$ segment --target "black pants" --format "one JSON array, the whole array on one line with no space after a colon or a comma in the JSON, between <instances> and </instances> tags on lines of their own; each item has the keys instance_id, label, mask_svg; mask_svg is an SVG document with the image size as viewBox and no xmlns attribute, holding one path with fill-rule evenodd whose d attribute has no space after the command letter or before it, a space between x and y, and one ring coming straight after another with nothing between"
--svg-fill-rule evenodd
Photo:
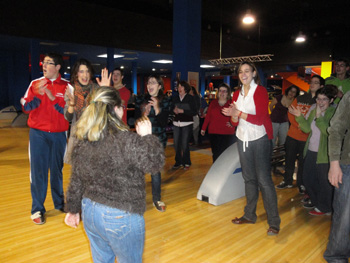
<instances>
[{"instance_id":1,"label":"black pants","mask_svg":"<svg viewBox=\"0 0 350 263\"><path fill-rule=\"evenodd\" d=\"M217 158L230 146L235 142L236 142L236 137L234 134L230 135L218 134L209 134L210 144L211 142L211 147L213 155L213 164Z\"/></svg>"},{"instance_id":2,"label":"black pants","mask_svg":"<svg viewBox=\"0 0 350 263\"><path fill-rule=\"evenodd\" d=\"M293 175L295 168L295 161L298 160L298 161L297 184L299 188L303 183L303 169L304 163L303 152L306 142L304 141L300 141L287 136L285 144L286 157L286 161L284 179L285 183L291 185L293 182Z\"/></svg>"}]
</instances>

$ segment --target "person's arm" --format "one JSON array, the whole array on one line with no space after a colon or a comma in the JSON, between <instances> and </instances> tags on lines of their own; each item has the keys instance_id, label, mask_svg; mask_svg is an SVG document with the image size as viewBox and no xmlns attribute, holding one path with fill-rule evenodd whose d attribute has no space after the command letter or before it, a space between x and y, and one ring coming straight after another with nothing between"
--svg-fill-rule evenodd
<instances>
[{"instance_id":1,"label":"person's arm","mask_svg":"<svg viewBox=\"0 0 350 263\"><path fill-rule=\"evenodd\" d=\"M327 130L330 125L330 119L331 119L333 115L335 110L334 108L330 106L326 111L323 117L321 114L320 116L316 118L316 125L319 129L321 133L322 134L328 136L328 134Z\"/></svg>"},{"instance_id":2,"label":"person's arm","mask_svg":"<svg viewBox=\"0 0 350 263\"><path fill-rule=\"evenodd\" d=\"M66 90L64 100L65 100L64 115L65 119L70 122L72 121L74 114L75 99L74 94L74 88L69 84L68 83L68 87Z\"/></svg>"},{"instance_id":3,"label":"person's arm","mask_svg":"<svg viewBox=\"0 0 350 263\"><path fill-rule=\"evenodd\" d=\"M27 113L27 114L31 111L37 108L38 108L41 103L41 99L38 98L43 96L41 95L40 97L39 95L36 91L35 85L40 85L40 82L31 82L24 96L24 97L21 98L20 103L21 103L23 112Z\"/></svg>"},{"instance_id":4,"label":"person's arm","mask_svg":"<svg viewBox=\"0 0 350 263\"><path fill-rule=\"evenodd\" d=\"M164 97L162 101L161 103L160 101L159 113L157 114L156 112L156 117L158 124L160 124L161 127L166 127L168 123L168 118L170 113L171 103L171 99L167 97Z\"/></svg>"},{"instance_id":5,"label":"person's arm","mask_svg":"<svg viewBox=\"0 0 350 263\"><path fill-rule=\"evenodd\" d=\"M274 97L271 102L269 106L271 113L274 109L274 107L277 103L278 102L276 98Z\"/></svg>"}]
</instances>

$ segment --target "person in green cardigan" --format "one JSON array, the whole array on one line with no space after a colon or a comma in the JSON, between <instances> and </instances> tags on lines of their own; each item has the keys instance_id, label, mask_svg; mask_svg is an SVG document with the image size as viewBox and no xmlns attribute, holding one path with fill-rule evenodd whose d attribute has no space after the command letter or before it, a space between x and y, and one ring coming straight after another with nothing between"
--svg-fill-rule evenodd
<instances>
[{"instance_id":1,"label":"person in green cardigan","mask_svg":"<svg viewBox=\"0 0 350 263\"><path fill-rule=\"evenodd\" d=\"M304 117L301 113L300 109L292 106L289 107L289 112L296 116L296 120L299 124L299 128L304 132L309 134L304 150L304 168L303 173L304 183L310 199L309 203L304 204L305 209L306 208L314 209L308 213L311 215L330 215L332 211L333 186L328 181L329 162L328 149L328 134L327 129L330 125L330 121L336 109L332 104L337 94L338 90L336 86L332 85L325 85L325 86L316 91L316 103L310 109L307 115Z\"/></svg>"}]
</instances>

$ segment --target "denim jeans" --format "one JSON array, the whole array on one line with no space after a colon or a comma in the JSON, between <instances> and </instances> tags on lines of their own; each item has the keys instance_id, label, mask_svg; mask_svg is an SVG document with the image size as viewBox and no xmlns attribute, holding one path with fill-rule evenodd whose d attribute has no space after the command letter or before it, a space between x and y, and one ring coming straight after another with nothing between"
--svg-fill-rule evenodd
<instances>
[{"instance_id":1,"label":"denim jeans","mask_svg":"<svg viewBox=\"0 0 350 263\"><path fill-rule=\"evenodd\" d=\"M255 222L257 218L256 211L257 202L259 197L259 189L261 190L263 202L266 213L269 226L278 229L280 228L280 219L277 204L277 197L271 174L271 165L270 165L272 149L272 142L268 138L267 135L254 141L249 141L248 146L245 147L245 151L243 151L243 142L237 138L237 144L242 170L242 174L245 184L245 190L247 203L244 210L244 218Z\"/></svg>"},{"instance_id":2,"label":"denim jeans","mask_svg":"<svg viewBox=\"0 0 350 263\"><path fill-rule=\"evenodd\" d=\"M189 144L189 140L193 130L193 125L191 124L183 127L173 126L174 145L176 153L175 158L175 164L178 165L187 165L185 164L191 165L190 155Z\"/></svg>"},{"instance_id":3,"label":"denim jeans","mask_svg":"<svg viewBox=\"0 0 350 263\"><path fill-rule=\"evenodd\" d=\"M297 158L299 160L298 161L297 184L299 188L303 183L303 172L304 160L303 153L306 142L304 141L300 141L287 136L285 144L285 146L286 156L285 154L286 159L285 163L286 163L285 167L284 180L286 184L291 185L293 182L293 175L295 168L295 162Z\"/></svg>"},{"instance_id":4,"label":"denim jeans","mask_svg":"<svg viewBox=\"0 0 350 263\"><path fill-rule=\"evenodd\" d=\"M141 263L144 245L145 235L145 224L143 216L137 214L133 214L95 202L85 197L82 201L82 217L85 230L90 242L93 260L96 263L100 263L104 262L113 263L115 262L115 257L117 257L118 263Z\"/></svg>"},{"instance_id":5,"label":"denim jeans","mask_svg":"<svg viewBox=\"0 0 350 263\"><path fill-rule=\"evenodd\" d=\"M278 145L280 146L285 144L286 139L289 128L289 122L277 123L272 122L273 130L273 137L274 137L272 141L273 145L271 146L275 147L276 145L277 137L278 139Z\"/></svg>"},{"instance_id":6,"label":"denim jeans","mask_svg":"<svg viewBox=\"0 0 350 263\"><path fill-rule=\"evenodd\" d=\"M334 192L332 224L328 243L327 248L324 254L324 258L330 263L347 263L350 257L350 165L340 165L343 173L342 184L339 184L339 188L335 188Z\"/></svg>"},{"instance_id":7,"label":"denim jeans","mask_svg":"<svg viewBox=\"0 0 350 263\"><path fill-rule=\"evenodd\" d=\"M161 174L159 171L158 173L152 174L151 175L152 192L153 202L154 203L161 200Z\"/></svg>"}]
</instances>

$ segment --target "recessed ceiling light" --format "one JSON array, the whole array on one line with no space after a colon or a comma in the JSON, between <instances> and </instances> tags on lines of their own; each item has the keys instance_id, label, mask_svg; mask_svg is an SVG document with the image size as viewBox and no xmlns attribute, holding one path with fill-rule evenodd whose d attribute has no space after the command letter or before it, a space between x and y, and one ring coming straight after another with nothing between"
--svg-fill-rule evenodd
<instances>
[{"instance_id":1,"label":"recessed ceiling light","mask_svg":"<svg viewBox=\"0 0 350 263\"><path fill-rule=\"evenodd\" d=\"M120 66L120 69L124 69L124 66Z\"/></svg>"},{"instance_id":2,"label":"recessed ceiling light","mask_svg":"<svg viewBox=\"0 0 350 263\"><path fill-rule=\"evenodd\" d=\"M247 12L242 20L243 23L246 24L251 24L255 22L255 18L252 16L250 8L249 10L248 8Z\"/></svg>"},{"instance_id":3,"label":"recessed ceiling light","mask_svg":"<svg viewBox=\"0 0 350 263\"><path fill-rule=\"evenodd\" d=\"M166 64L170 64L173 62L170 60L156 60L151 62L155 63Z\"/></svg>"},{"instance_id":4,"label":"recessed ceiling light","mask_svg":"<svg viewBox=\"0 0 350 263\"><path fill-rule=\"evenodd\" d=\"M299 35L296 37L295 41L299 43L305 42L306 38L304 34L301 33L303 32L299 32Z\"/></svg>"},{"instance_id":5,"label":"recessed ceiling light","mask_svg":"<svg viewBox=\"0 0 350 263\"><path fill-rule=\"evenodd\" d=\"M117 58L124 57L124 55L114 54L114 58ZM102 58L107 58L107 54L102 54L100 55L96 56Z\"/></svg>"},{"instance_id":6,"label":"recessed ceiling light","mask_svg":"<svg viewBox=\"0 0 350 263\"><path fill-rule=\"evenodd\" d=\"M152 71L156 71L156 69L154 68L152 68Z\"/></svg>"},{"instance_id":7,"label":"recessed ceiling light","mask_svg":"<svg viewBox=\"0 0 350 263\"><path fill-rule=\"evenodd\" d=\"M216 66L211 65L207 65L203 64L204 65L200 65L200 68L213 68Z\"/></svg>"}]
</instances>

